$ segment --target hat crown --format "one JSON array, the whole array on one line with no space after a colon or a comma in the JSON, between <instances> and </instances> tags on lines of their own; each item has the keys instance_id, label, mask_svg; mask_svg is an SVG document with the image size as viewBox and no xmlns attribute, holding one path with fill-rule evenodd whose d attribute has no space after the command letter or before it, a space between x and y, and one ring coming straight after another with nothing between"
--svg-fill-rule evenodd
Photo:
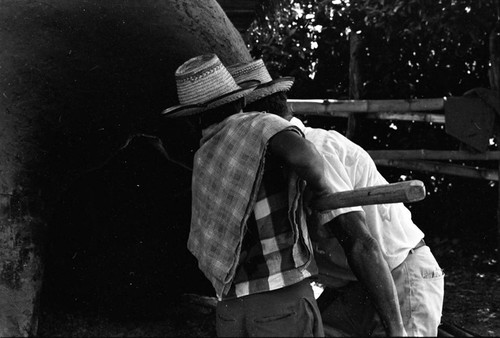
<instances>
[{"instance_id":1,"label":"hat crown","mask_svg":"<svg viewBox=\"0 0 500 338\"><path fill-rule=\"evenodd\" d=\"M294 77L284 77L273 80L268 71L262 59L258 59L247 63L241 62L227 67L228 72L232 75L236 83L240 83L252 79L260 81L260 85L251 93L246 96L246 101L248 104L267 96L279 92L287 92L292 86L294 81Z\"/></svg>"},{"instance_id":2,"label":"hat crown","mask_svg":"<svg viewBox=\"0 0 500 338\"><path fill-rule=\"evenodd\" d=\"M234 79L236 83L239 83L250 80L259 80L261 84L264 84L272 81L272 78L269 73L262 59L258 59L250 62L241 62L227 67L227 69Z\"/></svg>"},{"instance_id":3,"label":"hat crown","mask_svg":"<svg viewBox=\"0 0 500 338\"><path fill-rule=\"evenodd\" d=\"M177 68L175 75L179 102L181 105L202 104L216 98L234 91L240 89L231 75L219 59L216 54L205 54L190 59Z\"/></svg>"}]
</instances>

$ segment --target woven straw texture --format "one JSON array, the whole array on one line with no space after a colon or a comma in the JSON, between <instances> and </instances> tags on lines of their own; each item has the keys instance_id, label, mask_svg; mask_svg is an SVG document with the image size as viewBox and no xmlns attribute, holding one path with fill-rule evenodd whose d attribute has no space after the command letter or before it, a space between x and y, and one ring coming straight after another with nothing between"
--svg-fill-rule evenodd
<instances>
[{"instance_id":1,"label":"woven straw texture","mask_svg":"<svg viewBox=\"0 0 500 338\"><path fill-rule=\"evenodd\" d=\"M289 90L292 86L294 81L290 76L286 78L282 78L275 80L274 79L272 83L268 83L258 87L253 91L246 96L246 100L247 104L249 104L262 98L278 92L285 92Z\"/></svg>"},{"instance_id":2,"label":"woven straw texture","mask_svg":"<svg viewBox=\"0 0 500 338\"><path fill-rule=\"evenodd\" d=\"M218 57L214 54L209 54L196 57L187 61L177 69L176 74L177 92L180 105L199 104L212 100L218 97L240 89L226 68L222 64Z\"/></svg>"},{"instance_id":3,"label":"woven straw texture","mask_svg":"<svg viewBox=\"0 0 500 338\"><path fill-rule=\"evenodd\" d=\"M257 84L245 84L238 85L219 59L215 54L206 54L191 59L187 61L178 68L175 74L179 104L165 109L161 114L167 117L174 117L198 114L209 109L215 108L238 99L245 96L256 88Z\"/></svg>"},{"instance_id":4,"label":"woven straw texture","mask_svg":"<svg viewBox=\"0 0 500 338\"><path fill-rule=\"evenodd\" d=\"M234 79L236 83L240 83L244 81L253 80L258 80L261 84L252 92L247 95L246 98L247 103L251 103L262 98L277 92L290 90L293 84L294 80L292 77L286 77L275 80L272 79L262 59L260 59L247 63L238 63L227 67L227 69Z\"/></svg>"},{"instance_id":5,"label":"woven straw texture","mask_svg":"<svg viewBox=\"0 0 500 338\"><path fill-rule=\"evenodd\" d=\"M254 80L259 80L261 84L273 81L262 59L259 59L248 63L238 63L227 67L228 72L232 75L236 83L240 83L245 81Z\"/></svg>"}]
</instances>

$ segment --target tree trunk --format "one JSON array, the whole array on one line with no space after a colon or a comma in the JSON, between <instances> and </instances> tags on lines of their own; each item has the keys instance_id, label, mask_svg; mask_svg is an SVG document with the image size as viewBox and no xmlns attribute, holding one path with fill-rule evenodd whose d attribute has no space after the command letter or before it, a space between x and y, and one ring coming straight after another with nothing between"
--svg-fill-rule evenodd
<instances>
[{"instance_id":1,"label":"tree trunk","mask_svg":"<svg viewBox=\"0 0 500 338\"><path fill-rule=\"evenodd\" d=\"M158 133L158 126L162 124L158 114L165 108L177 103L174 75L175 69L188 58L213 51L226 64L252 59L242 39L215 0L194 1L188 0L139 0L117 1L79 0L72 1L52 0L43 2L8 0L0 2L0 41L3 49L0 55L0 207L0 336L26 336L36 334L37 324L36 311L43 268L40 254L43 244L40 240L49 226L62 192L82 173L99 165L122 145L132 133ZM179 135L188 131L171 122L163 139L171 149L186 149Z\"/></svg>"}]
</instances>

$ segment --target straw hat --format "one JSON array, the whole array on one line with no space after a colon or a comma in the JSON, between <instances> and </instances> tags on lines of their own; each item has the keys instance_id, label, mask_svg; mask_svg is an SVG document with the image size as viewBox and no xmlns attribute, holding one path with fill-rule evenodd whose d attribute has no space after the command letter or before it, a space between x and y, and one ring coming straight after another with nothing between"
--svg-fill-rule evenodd
<instances>
[{"instance_id":1,"label":"straw hat","mask_svg":"<svg viewBox=\"0 0 500 338\"><path fill-rule=\"evenodd\" d=\"M173 106L166 109L161 114L167 117L174 117L194 115L217 107L236 100L246 95L255 89L259 82L249 78L249 79L237 85L233 78L215 54L207 54L195 57L187 61L176 69L175 75L179 105Z\"/></svg>"},{"instance_id":2,"label":"straw hat","mask_svg":"<svg viewBox=\"0 0 500 338\"><path fill-rule=\"evenodd\" d=\"M270 75L262 59L260 59L247 63L243 62L226 67L237 83L245 82L251 79L260 81L260 85L252 92L246 96L246 102L250 103L277 92L288 91L292 86L294 82L294 77L284 77L273 80Z\"/></svg>"}]
</instances>

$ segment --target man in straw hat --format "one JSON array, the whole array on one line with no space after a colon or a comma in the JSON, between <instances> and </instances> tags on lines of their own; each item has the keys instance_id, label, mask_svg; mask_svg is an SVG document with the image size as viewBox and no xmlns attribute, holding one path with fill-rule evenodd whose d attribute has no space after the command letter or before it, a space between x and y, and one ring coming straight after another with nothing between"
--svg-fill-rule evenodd
<instances>
[{"instance_id":1,"label":"man in straw hat","mask_svg":"<svg viewBox=\"0 0 500 338\"><path fill-rule=\"evenodd\" d=\"M165 117L177 117L198 116L202 130L200 146L194 157L192 185L192 217L187 249L197 258L199 267L214 287L218 300L216 320L217 335L223 336L324 336L320 313L308 278L317 274L312 247L305 221L302 192L305 184L317 196L332 192L324 177L324 164L321 156L310 142L306 141L299 129L276 115L255 112L243 113L244 97L253 91L256 85L237 84L215 54L197 56L187 61L178 68L175 74L180 105L164 110Z\"/></svg>"},{"instance_id":2,"label":"man in straw hat","mask_svg":"<svg viewBox=\"0 0 500 338\"><path fill-rule=\"evenodd\" d=\"M353 335L358 336L396 334L401 331L401 319L407 333L412 336L436 336L441 317L444 289L443 273L429 249L423 241L424 233L411 221L411 212L401 203L337 209L320 215L314 213L320 236L311 233L321 274L329 276L329 285L338 285L339 293L328 289L320 300L326 299L328 305L322 313L323 321L336 330L338 335ZM323 129L308 128L298 119L293 117L286 103L285 93L293 84L292 77L272 80L262 60L227 67L237 83L248 78L259 80L261 84L247 96L247 109L258 111L263 110L280 115L300 128L326 159L327 179L337 192L388 183L378 171L373 161L367 152L336 131L327 131ZM338 296L331 302L332 292Z\"/></svg>"}]
</instances>

